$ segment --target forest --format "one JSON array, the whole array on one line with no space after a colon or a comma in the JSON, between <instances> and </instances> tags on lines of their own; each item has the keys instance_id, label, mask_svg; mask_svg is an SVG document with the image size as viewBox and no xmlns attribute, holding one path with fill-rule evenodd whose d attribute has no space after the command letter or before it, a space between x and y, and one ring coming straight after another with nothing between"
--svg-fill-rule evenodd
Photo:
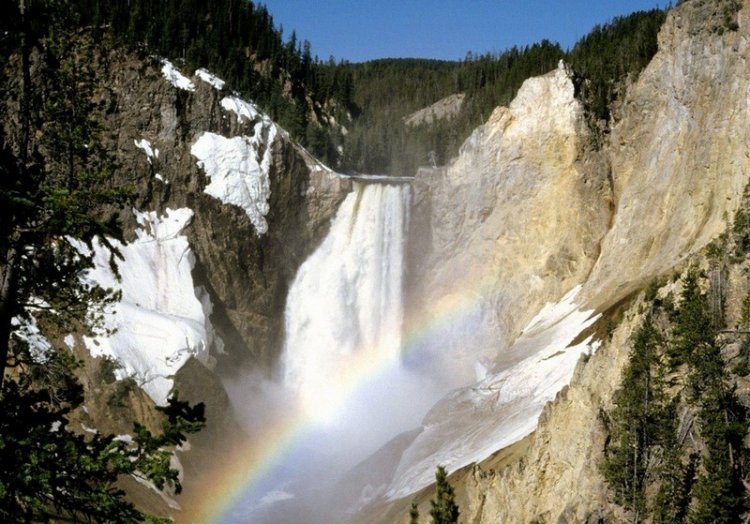
<instances>
[{"instance_id":1,"label":"forest","mask_svg":"<svg viewBox=\"0 0 750 524\"><path fill-rule=\"evenodd\" d=\"M623 94L626 83L636 77L656 51L656 36L666 14L660 9L634 13L595 27L568 51L547 40L525 47L515 47L499 53L467 52L464 60L385 59L355 64L333 58L319 59L309 41L300 41L292 30L288 36L276 25L266 6L246 0L171 0L167 1L141 0L106 2L99 0L67 0L62 19L69 29L86 28L99 40L107 35L144 56L164 56L189 70L204 66L227 81L230 87L257 104L319 158L338 170L411 175L421 165L447 163L473 129L485 121L497 105L508 105L525 79L551 71L561 58L571 65L576 74L579 96L585 103L593 128L606 130L612 105ZM453 93L464 93L466 98L460 112L454 117L427 125L405 126L404 117ZM13 28L12 16L3 22ZM44 3L30 3L30 10ZM45 15L41 12L37 18L42 23Z\"/></svg>"}]
</instances>

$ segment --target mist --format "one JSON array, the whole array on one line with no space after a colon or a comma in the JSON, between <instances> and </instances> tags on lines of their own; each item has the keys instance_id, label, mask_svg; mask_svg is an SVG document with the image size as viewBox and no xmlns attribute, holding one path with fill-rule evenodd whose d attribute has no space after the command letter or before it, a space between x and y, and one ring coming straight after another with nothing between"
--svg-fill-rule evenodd
<instances>
[{"instance_id":1,"label":"mist","mask_svg":"<svg viewBox=\"0 0 750 524\"><path fill-rule=\"evenodd\" d=\"M224 382L233 406L250 439L261 439L268 428L283 428L289 440L279 458L250 489L228 519L232 522L320 523L344 520L344 514L383 494L396 467L396 459L368 461L365 468L360 465L394 438L418 427L431 406L453 385L441 365L436 367L425 346L404 347L405 318L403 292L405 242L409 226L410 190L409 185L356 184L353 192L342 203L321 246L300 267L286 299L284 349L272 379L254 371Z\"/></svg>"},{"instance_id":2,"label":"mist","mask_svg":"<svg viewBox=\"0 0 750 524\"><path fill-rule=\"evenodd\" d=\"M341 480L394 437L417 427L428 410L445 392L444 386L418 371L399 366L388 369L350 395L338 408L334 416L326 420L311 420L307 415L296 391L276 381L265 378L257 372L224 383L239 421L251 439L265 428L277 424L299 426L299 436L285 452L283 458L245 497L242 504L229 515L230 522L262 522L309 523L338 521L342 513L358 506L384 489L385 485L371 485L372 480L387 477L396 466L384 464L380 471L377 464L368 465L367 478L357 477L358 486L353 486L351 481L342 485Z\"/></svg>"}]
</instances>

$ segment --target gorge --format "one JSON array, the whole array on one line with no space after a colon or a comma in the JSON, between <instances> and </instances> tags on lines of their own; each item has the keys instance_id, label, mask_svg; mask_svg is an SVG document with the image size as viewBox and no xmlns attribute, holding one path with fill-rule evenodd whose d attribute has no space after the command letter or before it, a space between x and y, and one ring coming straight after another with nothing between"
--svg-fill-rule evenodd
<instances>
[{"instance_id":1,"label":"gorge","mask_svg":"<svg viewBox=\"0 0 750 524\"><path fill-rule=\"evenodd\" d=\"M658 48L643 69L618 81L606 121L591 108L590 81L563 59L547 72L524 79L508 104L494 108L462 143L455 157L413 171L378 174L339 171L313 156L310 128L331 133L330 159L357 119L341 106L291 92L302 88L280 72L280 82L308 116L308 144L207 69L88 40L81 43L100 82L91 96L102 124L101 145L115 157L106 188L129 188L128 206L102 206L122 225L122 236L62 237L88 265L77 277L85 286L113 289L112 301L88 314L102 317L93 330L82 321L58 326L45 317L53 307L40 301L14 320L14 342L40 356L58 348L82 363L75 375L86 391L86 402L66 416L71 430L83 435L110 434L132 442L133 420L156 432L171 391L206 406L207 427L169 453L185 489L181 495L132 475L118 481L138 508L182 522L407 523L413 501L427 523L436 466L447 467L464 523L632 522L638 510L617 498L602 465L612 448L618 395L641 326L651 318L670 349L680 335L669 324L678 320L689 275L695 275L729 372L724 381L745 406L750 404L745 331L750 320L750 260L747 219L750 208L750 2L687 0L667 10L657 38ZM698 406L679 386L690 383L689 362L676 363L667 373L683 459L711 456ZM15 116L37 76L9 75L3 114L3 144L19 149L22 122ZM471 97L461 95L457 108L406 126L437 126L471 108ZM46 159L44 124L28 140L39 141L38 158ZM732 462L747 477L747 430L741 454ZM644 494L644 508L654 507L658 483ZM261 60L253 73L265 74L274 68ZM706 476L709 467L698 465L694 477Z\"/></svg>"}]
</instances>

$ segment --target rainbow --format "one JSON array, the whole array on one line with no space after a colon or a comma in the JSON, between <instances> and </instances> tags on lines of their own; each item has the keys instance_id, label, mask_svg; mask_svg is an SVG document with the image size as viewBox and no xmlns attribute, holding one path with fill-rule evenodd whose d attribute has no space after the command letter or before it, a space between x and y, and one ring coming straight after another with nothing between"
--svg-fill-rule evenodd
<instances>
[{"instance_id":1,"label":"rainbow","mask_svg":"<svg viewBox=\"0 0 750 524\"><path fill-rule=\"evenodd\" d=\"M177 521L198 524L224 522L246 496L306 438L322 426L320 418L313 413L300 408L297 413L281 417L264 425L251 441L230 452L231 461L218 465L202 479L201 485L205 487L199 499L186 506ZM447 295L421 317L405 322L402 334L402 354L410 353L423 346L429 337L448 325L458 325L468 320L479 306L483 295L480 291L495 279L488 279L480 285L472 287L475 292ZM328 416L343 407L348 398L367 387L395 364L390 353L377 348L364 348L349 355L339 368L346 371L336 377L336 402L325 412Z\"/></svg>"}]
</instances>

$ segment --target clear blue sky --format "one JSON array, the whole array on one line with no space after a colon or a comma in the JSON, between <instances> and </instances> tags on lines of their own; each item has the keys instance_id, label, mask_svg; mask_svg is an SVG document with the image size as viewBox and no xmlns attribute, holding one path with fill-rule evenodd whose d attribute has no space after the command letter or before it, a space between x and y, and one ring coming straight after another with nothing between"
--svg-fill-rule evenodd
<instances>
[{"instance_id":1,"label":"clear blue sky","mask_svg":"<svg viewBox=\"0 0 750 524\"><path fill-rule=\"evenodd\" d=\"M378 58L403 57L462 59L468 52L501 51L515 45L527 45L546 38L568 48L595 25L603 23L615 16L668 5L668 1L656 0L260 0L267 6L277 27L283 25L285 41L294 29L299 40L310 40L313 54L324 60L330 56L355 62Z\"/></svg>"}]
</instances>

